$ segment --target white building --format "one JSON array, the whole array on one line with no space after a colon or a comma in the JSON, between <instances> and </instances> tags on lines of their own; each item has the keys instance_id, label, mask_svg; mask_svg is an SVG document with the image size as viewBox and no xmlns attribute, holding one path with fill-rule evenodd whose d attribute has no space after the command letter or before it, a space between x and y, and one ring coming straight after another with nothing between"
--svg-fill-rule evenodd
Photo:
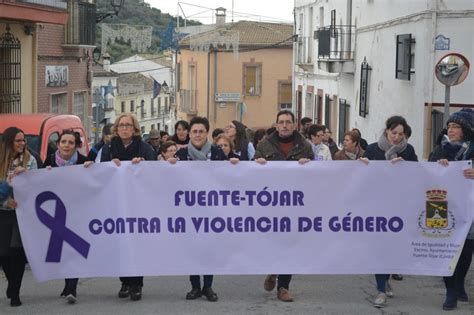
<instances>
[{"instance_id":1,"label":"white building","mask_svg":"<svg viewBox=\"0 0 474 315\"><path fill-rule=\"evenodd\" d=\"M442 127L442 115L444 100L444 86L434 77L434 68L439 59L447 53L454 52L464 55L470 62L474 62L474 0L408 0L388 1L366 0L295 0L295 33L298 37L294 45L294 88L293 107L299 118L306 116L312 117L317 122L329 125L336 141L340 141L344 132L354 127L359 128L367 142L375 142L383 130L385 120L392 115L403 115L412 127L413 134L409 141L414 145L419 158L426 157L431 149L434 139ZM474 75L471 71L465 82L451 88L451 113L463 107L474 107ZM366 107L361 100L361 67L365 58L370 68L366 88Z\"/></svg>"}]
</instances>

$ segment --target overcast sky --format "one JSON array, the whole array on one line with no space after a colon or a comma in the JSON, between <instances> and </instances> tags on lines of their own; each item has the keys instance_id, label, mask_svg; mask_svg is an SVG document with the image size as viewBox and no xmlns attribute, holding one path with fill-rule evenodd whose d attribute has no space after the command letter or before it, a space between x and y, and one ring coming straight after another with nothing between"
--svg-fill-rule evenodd
<instances>
[{"instance_id":1,"label":"overcast sky","mask_svg":"<svg viewBox=\"0 0 474 315\"><path fill-rule=\"evenodd\" d=\"M293 0L233 0L235 13L234 17L234 21L243 19L250 20L256 20L292 23L293 19L292 13L294 2ZM185 1L180 1L181 6L186 16L190 19L198 20L205 24L210 24L214 21L211 19L212 13L206 8L214 8L223 7L228 10L226 20L230 22L232 18L231 16L232 6L232 0L187 0ZM177 14L178 0L144 0L151 5L159 9L163 12L168 13L174 16ZM254 16L242 17L240 13L251 15L257 15L262 17L260 18ZM203 7L203 8L192 6L190 4ZM180 17L184 16L180 10Z\"/></svg>"}]
</instances>

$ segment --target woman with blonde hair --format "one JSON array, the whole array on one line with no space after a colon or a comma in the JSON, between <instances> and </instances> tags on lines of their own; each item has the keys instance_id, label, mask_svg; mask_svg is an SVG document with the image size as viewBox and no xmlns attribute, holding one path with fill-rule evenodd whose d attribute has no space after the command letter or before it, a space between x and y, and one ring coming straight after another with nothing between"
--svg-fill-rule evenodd
<instances>
[{"instance_id":1,"label":"woman with blonde hair","mask_svg":"<svg viewBox=\"0 0 474 315\"><path fill-rule=\"evenodd\" d=\"M14 307L22 305L19 295L26 263L26 258L21 241L15 209L17 205L13 195L13 190L8 184L12 176L16 173L26 169L37 169L37 164L36 160L27 149L25 135L23 131L15 127L11 127L4 130L3 138L1 142L0 159L0 177L7 192L4 196L5 198L0 205L0 262L8 282L7 293L7 298L10 298L10 305Z\"/></svg>"},{"instance_id":2,"label":"woman with blonde hair","mask_svg":"<svg viewBox=\"0 0 474 315\"><path fill-rule=\"evenodd\" d=\"M134 114L126 113L119 116L114 123L113 132L113 136L109 144L103 147L101 158L101 162L113 161L119 167L122 161L131 161L135 164L143 160L156 160L156 156L151 146L142 140L139 124ZM134 301L140 300L142 295L143 277L119 277L122 283L121 288L118 294L119 298L125 298L129 297Z\"/></svg>"}]
</instances>

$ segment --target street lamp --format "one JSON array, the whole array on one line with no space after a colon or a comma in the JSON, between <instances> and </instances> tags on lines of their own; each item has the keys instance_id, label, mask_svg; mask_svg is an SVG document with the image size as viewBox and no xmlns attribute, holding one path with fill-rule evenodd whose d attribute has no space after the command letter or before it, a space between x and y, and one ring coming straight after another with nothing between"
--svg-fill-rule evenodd
<instances>
[{"instance_id":1,"label":"street lamp","mask_svg":"<svg viewBox=\"0 0 474 315\"><path fill-rule=\"evenodd\" d=\"M114 16L118 16L119 13L124 4L124 0L111 0L110 3L110 4L113 8L114 11L104 12L97 12L96 15L96 23L100 23L103 20L108 17Z\"/></svg>"}]
</instances>

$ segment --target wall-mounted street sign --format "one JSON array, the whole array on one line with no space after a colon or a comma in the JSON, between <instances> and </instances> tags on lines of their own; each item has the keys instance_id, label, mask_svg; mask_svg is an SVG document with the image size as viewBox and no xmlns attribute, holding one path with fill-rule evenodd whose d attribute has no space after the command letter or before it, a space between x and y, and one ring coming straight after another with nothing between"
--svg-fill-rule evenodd
<instances>
[{"instance_id":1,"label":"wall-mounted street sign","mask_svg":"<svg viewBox=\"0 0 474 315\"><path fill-rule=\"evenodd\" d=\"M63 87L68 85L69 77L69 71L68 66L46 66L45 69L45 83L46 87Z\"/></svg>"},{"instance_id":2,"label":"wall-mounted street sign","mask_svg":"<svg viewBox=\"0 0 474 315\"><path fill-rule=\"evenodd\" d=\"M441 34L440 34L436 36L435 41L435 50L449 50L450 48L450 38L448 38Z\"/></svg>"},{"instance_id":3,"label":"wall-mounted street sign","mask_svg":"<svg viewBox=\"0 0 474 315\"><path fill-rule=\"evenodd\" d=\"M215 96L215 101L218 102L240 102L241 96L241 94L239 93L216 93Z\"/></svg>"}]
</instances>

